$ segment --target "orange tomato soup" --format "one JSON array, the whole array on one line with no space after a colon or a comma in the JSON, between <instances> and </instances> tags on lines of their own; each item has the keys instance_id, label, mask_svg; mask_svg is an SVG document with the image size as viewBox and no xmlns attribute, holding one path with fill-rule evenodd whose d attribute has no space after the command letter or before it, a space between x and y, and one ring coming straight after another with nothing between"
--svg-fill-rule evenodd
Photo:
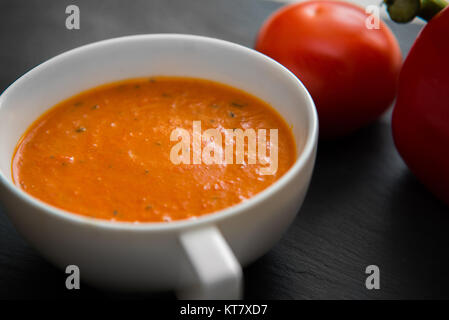
<instances>
[{"instance_id":1,"label":"orange tomato soup","mask_svg":"<svg viewBox=\"0 0 449 320\"><path fill-rule=\"evenodd\" d=\"M134 79L111 83L83 92L56 105L34 122L19 141L12 162L12 174L14 182L29 194L51 205L80 215L109 220L136 222L164 222L198 217L242 202L266 188L282 176L293 164L296 158L295 142L290 128L276 111L263 101L243 91L218 83L200 79L173 77L155 77ZM258 170L267 164L249 164L246 157L244 164L174 164L170 159L170 151L177 142L170 140L170 133L176 128L184 128L192 133L192 121L201 121L202 131L212 128L248 129L278 129L278 168L274 175L261 175ZM267 133L267 152L269 155L271 144Z\"/></svg>"}]
</instances>

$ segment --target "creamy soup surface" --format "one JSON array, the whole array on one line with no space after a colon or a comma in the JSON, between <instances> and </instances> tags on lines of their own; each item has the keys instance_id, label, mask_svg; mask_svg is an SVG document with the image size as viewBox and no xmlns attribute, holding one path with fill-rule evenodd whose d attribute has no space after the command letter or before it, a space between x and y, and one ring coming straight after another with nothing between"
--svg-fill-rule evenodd
<instances>
[{"instance_id":1,"label":"creamy soup surface","mask_svg":"<svg viewBox=\"0 0 449 320\"><path fill-rule=\"evenodd\" d=\"M243 91L218 83L206 80L174 77L155 77L132 79L103 85L78 94L56 105L34 122L19 141L12 161L12 174L14 182L29 194L51 205L81 215L110 220L137 222L164 222L198 217L242 202L266 188L282 176L293 164L296 158L295 140L288 125L272 107L259 99ZM212 128L225 129L278 129L278 160L277 171L272 175L260 175L260 169L268 165L259 163L249 165L246 158L244 164L174 164L170 159L170 152L177 142L169 140L172 130L182 127L192 133L192 121L201 121L201 131ZM271 147L267 133L267 154ZM203 140L202 147L208 142Z\"/></svg>"}]
</instances>

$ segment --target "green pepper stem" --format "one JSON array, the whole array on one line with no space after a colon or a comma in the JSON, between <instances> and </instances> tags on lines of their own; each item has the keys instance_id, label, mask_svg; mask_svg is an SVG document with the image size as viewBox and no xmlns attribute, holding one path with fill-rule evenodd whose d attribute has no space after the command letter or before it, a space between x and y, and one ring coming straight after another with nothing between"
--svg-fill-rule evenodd
<instances>
[{"instance_id":1,"label":"green pepper stem","mask_svg":"<svg viewBox=\"0 0 449 320\"><path fill-rule=\"evenodd\" d=\"M406 22L411 21L415 17L419 17L427 21L431 19L448 5L448 0L383 0L387 7L387 11L388 11L392 20L398 22Z\"/></svg>"},{"instance_id":2,"label":"green pepper stem","mask_svg":"<svg viewBox=\"0 0 449 320\"><path fill-rule=\"evenodd\" d=\"M448 2L445 0L420 0L420 8L419 12L417 16L427 21L431 19L448 5Z\"/></svg>"}]
</instances>

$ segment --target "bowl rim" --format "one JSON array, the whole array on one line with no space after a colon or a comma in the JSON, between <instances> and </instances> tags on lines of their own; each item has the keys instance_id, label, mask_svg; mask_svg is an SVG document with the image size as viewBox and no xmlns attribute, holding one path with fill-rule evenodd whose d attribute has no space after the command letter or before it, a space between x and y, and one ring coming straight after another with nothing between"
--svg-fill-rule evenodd
<instances>
[{"instance_id":1,"label":"bowl rim","mask_svg":"<svg viewBox=\"0 0 449 320\"><path fill-rule=\"evenodd\" d=\"M0 171L0 182L19 199L27 204L53 216L57 218L87 226L118 230L151 231L177 230L192 227L216 223L244 212L252 207L256 206L283 189L291 179L301 172L311 157L314 157L318 139L318 117L314 102L308 91L299 79L289 70L271 58L253 49L229 41L208 37L195 35L170 33L162 34L143 34L112 38L91 43L66 51L51 58L31 69L6 88L0 96L0 107L1 109L4 96L35 74L57 62L67 59L74 55L106 45L125 43L129 41L145 41L158 39L208 42L213 45L241 51L244 54L251 55L255 58L270 64L291 81L295 82L300 93L305 96L307 113L309 126L306 141L302 151L297 158L291 168L272 184L249 199L229 207L191 219L185 219L167 222L141 222L113 221L85 216L52 206L32 196L7 179L2 171Z\"/></svg>"}]
</instances>

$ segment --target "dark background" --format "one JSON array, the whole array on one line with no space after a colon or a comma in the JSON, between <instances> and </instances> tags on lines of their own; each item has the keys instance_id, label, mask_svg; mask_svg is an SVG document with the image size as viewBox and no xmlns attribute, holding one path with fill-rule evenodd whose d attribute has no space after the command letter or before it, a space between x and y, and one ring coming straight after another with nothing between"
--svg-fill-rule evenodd
<instances>
[{"instance_id":1,"label":"dark background","mask_svg":"<svg viewBox=\"0 0 449 320\"><path fill-rule=\"evenodd\" d=\"M388 112L381 120L347 138L331 142L320 142L316 167L309 193L300 213L284 237L269 253L245 269L245 298L258 299L369 299L448 298L449 276L449 210L429 193L410 173L393 147ZM93 41L132 34L168 32L197 34L220 38L252 47L258 29L266 17L282 4L258 0L128 1L108 0L92 1L17 1L1 0L0 5L0 92L32 67L62 52ZM148 298L174 298L173 294L128 295L99 291L83 283L80 291L65 290L65 274L48 263L19 237L0 205L0 298ZM392 25L394 32L399 36L403 53L407 52L420 27L416 25L399 26ZM70 4L78 4L81 12L81 30L70 30L65 29L65 7ZM381 289L369 291L365 287L365 267L371 264L379 265L381 275Z\"/></svg>"}]
</instances>

